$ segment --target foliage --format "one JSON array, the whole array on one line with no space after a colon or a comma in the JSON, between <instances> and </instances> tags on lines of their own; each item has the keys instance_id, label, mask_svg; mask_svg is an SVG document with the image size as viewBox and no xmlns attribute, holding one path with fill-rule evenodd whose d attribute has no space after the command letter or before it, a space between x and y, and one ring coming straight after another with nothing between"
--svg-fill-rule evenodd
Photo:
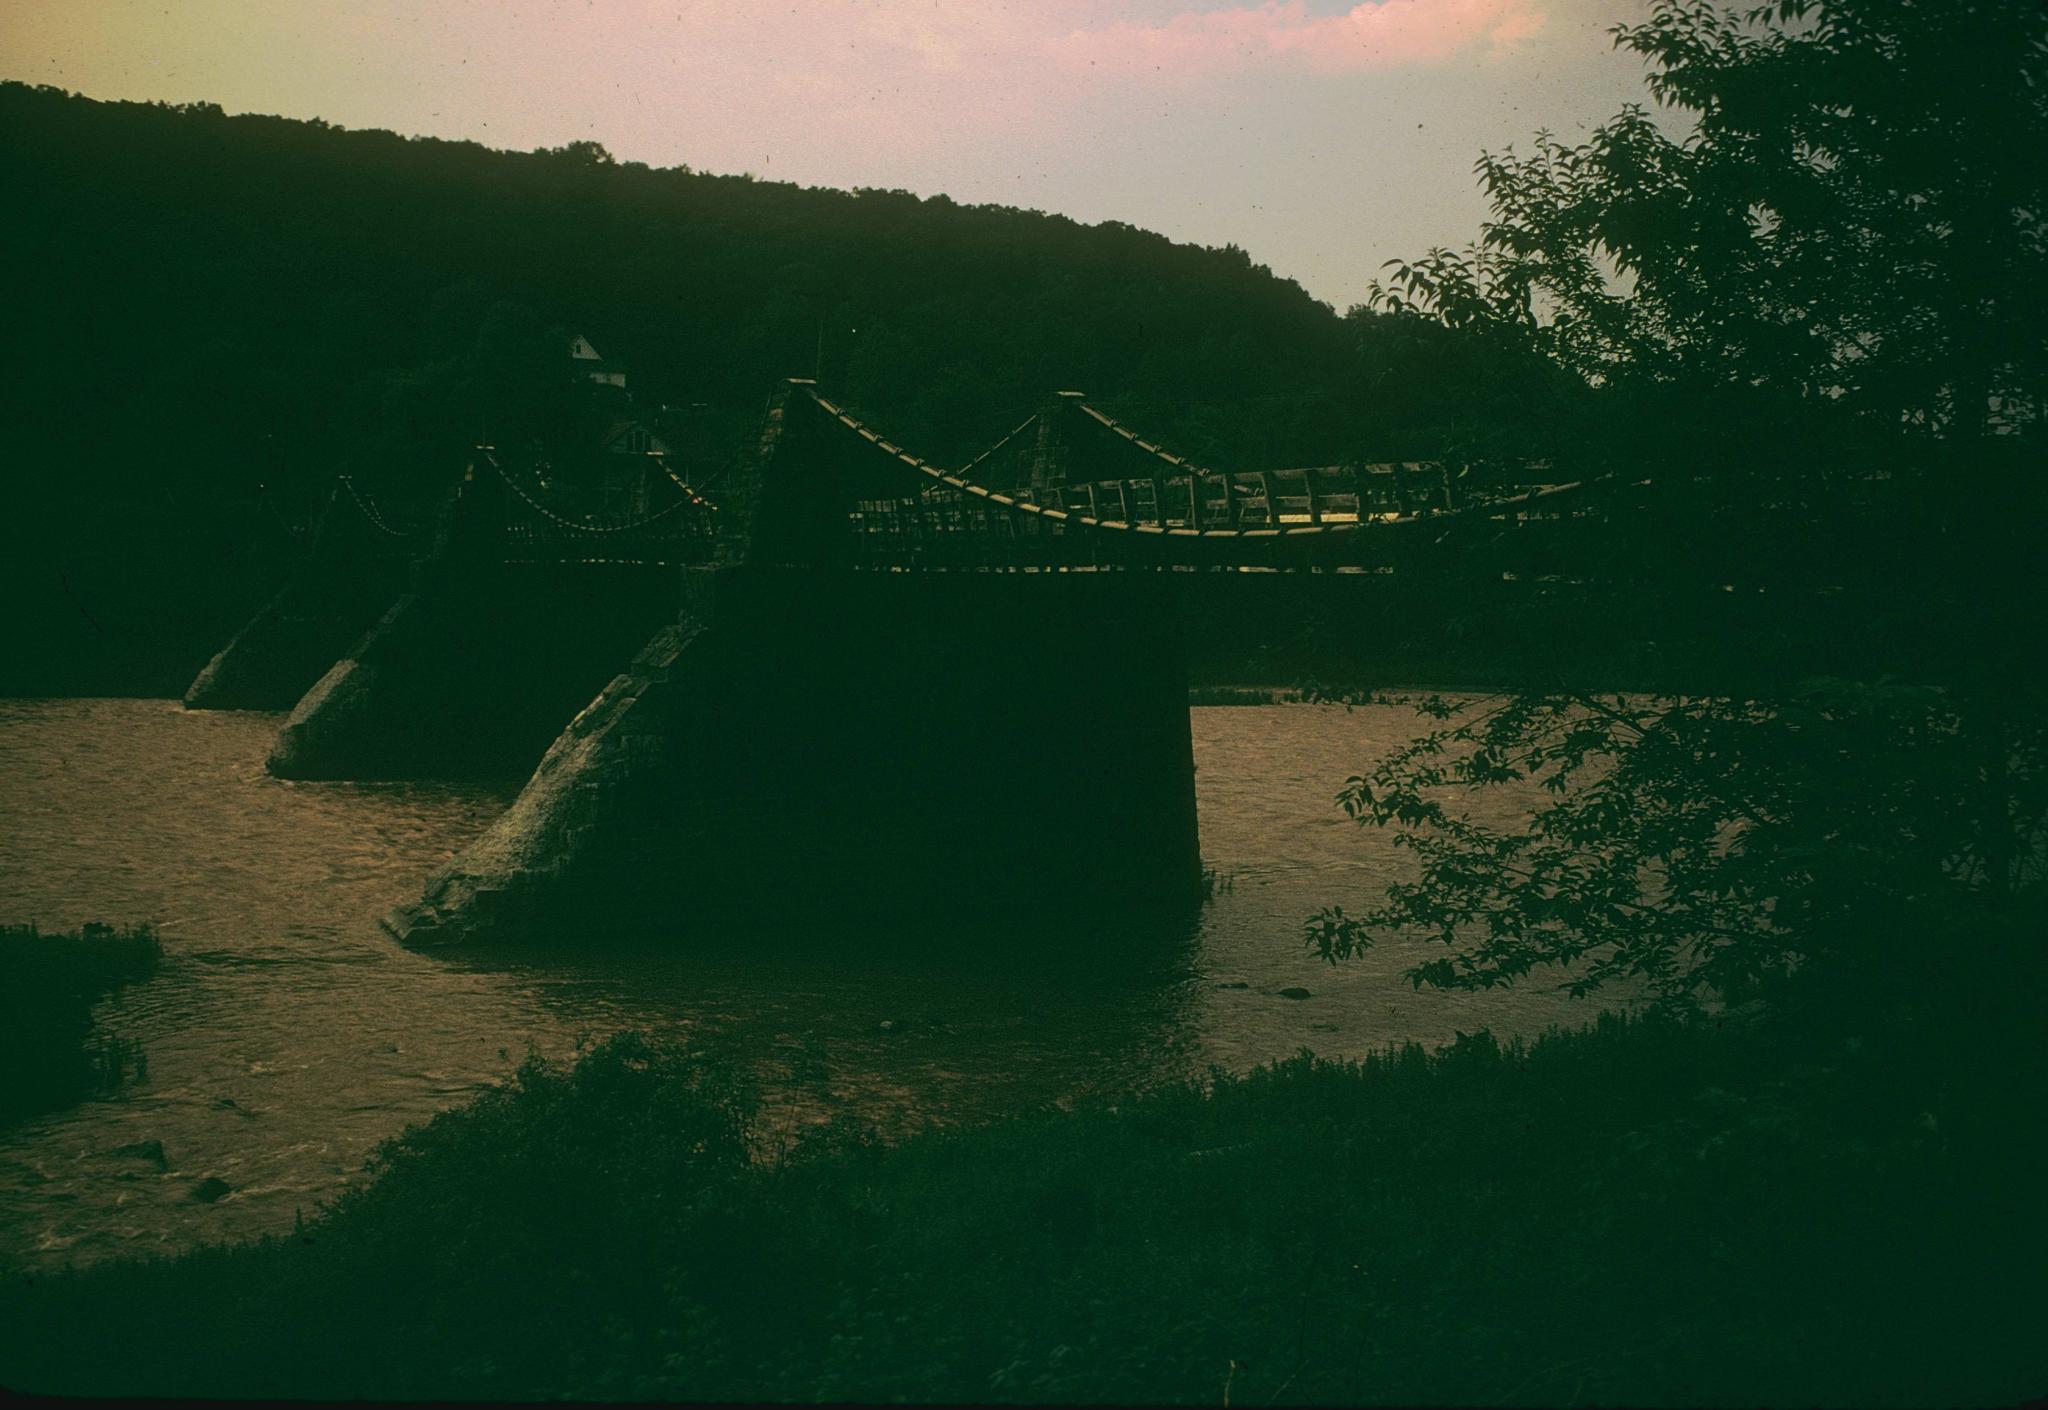
<instances>
[{"instance_id":1,"label":"foliage","mask_svg":"<svg viewBox=\"0 0 2048 1410\"><path fill-rule=\"evenodd\" d=\"M1561 454L1579 438L1588 400L1573 378L1528 347L1478 329L1468 329L1367 303L1353 307L1345 317L1353 336L1353 369L1349 394L1362 424L1356 439L1377 447L1379 458L1433 458L1467 469L1496 457L1517 462L1532 454ZM1446 398L1448 388L1461 389L1457 398Z\"/></svg>"},{"instance_id":2,"label":"foliage","mask_svg":"<svg viewBox=\"0 0 2048 1410\"><path fill-rule=\"evenodd\" d=\"M1647 58L1661 117L1633 105L1577 146L1540 134L1530 155L1486 154L1477 169L1493 211L1475 247L1398 264L1372 301L1385 316L1427 319L1539 357L1598 391L1578 424L1577 460L1644 487L1608 497L1608 532L1584 539L1570 572L1629 585L1675 624L1697 611L1702 588L1765 594L1821 619L1848 590L1859 604L1857 658L1757 676L1724 698L1702 658L1680 695L1531 694L1438 711L1438 727L1348 784L1339 802L1363 824L1396 828L1421 870L1364 916L1331 909L1310 919L1306 940L1334 961L1390 928L1430 932L1447 950L1410 977L1450 988L1514 983L1539 966L1560 966L1577 994L1621 981L1677 1008L1750 997L1788 977L1915 976L1912 933L1980 892L1997 897L2039 882L2048 712L2025 641L2043 624L2043 595L2026 567L2043 502L2033 473L2048 378L2048 167L2048 9L2018 0L1777 0L1738 12L1705 0L1655 0L1645 21L1615 29L1616 43ZM1458 790L1537 779L1551 794L1520 829L1477 826L1455 804ZM1799 678L1825 669L1866 678L1903 669L1910 684Z\"/></svg>"},{"instance_id":3,"label":"foliage","mask_svg":"<svg viewBox=\"0 0 2048 1410\"><path fill-rule=\"evenodd\" d=\"M533 391L561 379L558 333L584 331L627 370L640 403L699 406L740 440L776 378L820 371L831 390L938 460L979 449L1057 386L1178 404L1324 394L1351 341L1333 312L1237 251L1187 247L1135 228L889 191L833 191L617 162L590 140L532 154L273 118L88 99L0 84L0 116L14 138L1 161L24 217L9 233L15 318L6 337L24 380L6 390L27 431L78 431L81 413L141 434L154 463L105 465L105 475L172 477L180 490L325 479L340 465L385 490L478 439L523 432Z\"/></svg>"},{"instance_id":4,"label":"foliage","mask_svg":"<svg viewBox=\"0 0 2048 1410\"><path fill-rule=\"evenodd\" d=\"M1656 0L1645 22L1616 27L1616 42L1653 63L1649 87L1673 121L1632 105L1577 146L1540 133L1530 154L1486 153L1477 169L1494 211L1476 247L1399 264L1374 299L1384 310L1420 310L1450 326L1514 334L1586 381L1781 396L1934 433L2031 424L2039 418L2048 345L2048 178L2036 156L2048 139L2048 14L2031 1L1779 0L1737 12L1703 0Z\"/></svg>"},{"instance_id":5,"label":"foliage","mask_svg":"<svg viewBox=\"0 0 2048 1410\"><path fill-rule=\"evenodd\" d=\"M162 953L160 940L150 926L122 929L91 923L76 933L43 934L33 925L0 927L0 1125L67 1105L88 1095L117 1088L128 1074L143 1075L147 1064L138 1046L117 1035L94 1035L91 1011L95 1003L123 985L144 979L156 969Z\"/></svg>"},{"instance_id":6,"label":"foliage","mask_svg":"<svg viewBox=\"0 0 2048 1410\"><path fill-rule=\"evenodd\" d=\"M2028 1174L2042 1147L2040 1038L2022 1003L1995 1002L1934 1048L1812 1045L1779 1033L1612 1020L1526 1045L1473 1035L1433 1054L1412 1045L1354 1064L1297 1059L1246 1075L885 1143L831 1129L773 1168L744 1162L745 1098L684 1053L629 1038L596 1048L573 1070L531 1062L508 1089L414 1131L386 1153L374 1183L287 1239L0 1284L0 1377L18 1389L218 1396L1146 1403L1230 1399L1235 1403L1950 1403L2009 1400L2037 1385L2042 1223Z\"/></svg>"},{"instance_id":7,"label":"foliage","mask_svg":"<svg viewBox=\"0 0 2048 1410\"><path fill-rule=\"evenodd\" d=\"M1309 920L1308 942L1333 962L1361 951L1384 931L1428 932L1448 953L1409 972L1416 985L1476 990L1516 982L1540 966L1558 966L1574 996L1619 983L1679 1011L1762 996L1795 975L1838 987L1881 981L1909 988L1925 975L1925 933L1977 896L2038 882L2048 804L2048 732L2039 725L1983 740L1950 695L1934 688L1815 679L1775 700L1574 694L1426 700L1419 708L1436 726L1348 782L1338 801L1355 820L1395 831L1394 844L1415 854L1419 871L1359 917L1332 906ZM1548 796L1518 827L1476 823L1460 805L1473 790L1534 780Z\"/></svg>"}]
</instances>

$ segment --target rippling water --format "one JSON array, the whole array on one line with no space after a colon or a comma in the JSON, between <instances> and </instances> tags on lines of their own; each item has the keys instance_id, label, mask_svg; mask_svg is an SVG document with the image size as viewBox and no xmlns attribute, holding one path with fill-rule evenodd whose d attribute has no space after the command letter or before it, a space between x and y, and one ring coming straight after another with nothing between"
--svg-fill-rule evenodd
<instances>
[{"instance_id":1,"label":"rippling water","mask_svg":"<svg viewBox=\"0 0 2048 1410\"><path fill-rule=\"evenodd\" d=\"M927 937L914 950L868 936L673 936L635 955L579 956L572 936L547 956L414 954L390 942L373 922L493 818L511 791L452 784L367 785L280 783L261 768L280 716L189 712L165 700L0 701L0 922L157 921L167 946L163 969L100 1006L101 1023L144 1044L150 1076L114 1100L90 1102L0 1133L0 1263L58 1264L283 1230L356 1177L376 1143L506 1074L529 1049L566 1054L580 1038L635 1027L722 1049L757 1075L772 1115L789 1124L848 1109L896 1130L1287 1056L1301 1049L1355 1056L1396 1039L1442 1040L1461 1028L1523 1033L1591 1016L1546 988L1465 997L1413 991L1401 975L1419 951L1395 946L1334 970L1301 948L1301 920L1324 903L1360 904L1403 870L1386 838L1360 831L1331 804L1345 777L1416 730L1415 713L1401 706L1204 708L1192 711L1203 852L1227 883L1186 936ZM161 1140L169 1169L112 1152ZM193 1196L205 1178L235 1187L215 1204Z\"/></svg>"}]
</instances>

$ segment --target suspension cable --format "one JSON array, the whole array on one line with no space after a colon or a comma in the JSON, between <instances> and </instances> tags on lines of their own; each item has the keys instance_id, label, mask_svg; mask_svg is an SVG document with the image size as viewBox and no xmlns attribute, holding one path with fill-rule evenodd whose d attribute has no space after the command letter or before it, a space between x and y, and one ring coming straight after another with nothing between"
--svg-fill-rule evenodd
<instances>
[{"instance_id":1,"label":"suspension cable","mask_svg":"<svg viewBox=\"0 0 2048 1410\"><path fill-rule=\"evenodd\" d=\"M622 533L639 529L668 517L683 509L701 505L715 512L716 506L696 497L680 500L644 518L626 524L600 525L577 522L558 513L534 498L507 473L494 456L485 455L484 459L514 493L531 509L553 523L571 532L599 535Z\"/></svg>"},{"instance_id":2,"label":"suspension cable","mask_svg":"<svg viewBox=\"0 0 2048 1410\"><path fill-rule=\"evenodd\" d=\"M392 527L356 487L351 476L347 474L339 474L338 479L359 511L371 525L383 533L395 539L406 539L414 537L417 530L400 531Z\"/></svg>"},{"instance_id":3,"label":"suspension cable","mask_svg":"<svg viewBox=\"0 0 2048 1410\"><path fill-rule=\"evenodd\" d=\"M1443 523L1474 515L1488 515L1574 493L1596 482L1579 480L1483 504L1468 505L1454 510L1400 514L1356 522L1276 525L1251 528L1168 528L1166 524L1139 525L1036 504L991 489L966 478L964 471L978 465L1005 442L1000 442L959 472L946 472L897 447L812 388L804 389L817 405L849 429L914 470L948 489L980 497L1013 511L1060 523L1070 522L1109 532L1217 539L1328 536L1427 522ZM1084 404L1083 410L1148 451L1181 467L1188 474L1210 474L1151 445ZM1008 440L1024 429L1028 421L1003 439Z\"/></svg>"},{"instance_id":4,"label":"suspension cable","mask_svg":"<svg viewBox=\"0 0 2048 1410\"><path fill-rule=\"evenodd\" d=\"M304 537L309 531L310 526L294 524L285 518L277 506L275 498L269 490L267 484L259 484L258 489L259 498L272 518L288 536L295 539Z\"/></svg>"},{"instance_id":5,"label":"suspension cable","mask_svg":"<svg viewBox=\"0 0 2048 1410\"><path fill-rule=\"evenodd\" d=\"M708 498L702 489L695 487L676 473L668 463L665 455L656 454L653 458L666 477L693 502L703 505L712 512L717 512L718 507L715 501ZM721 468L720 475L725 472Z\"/></svg>"},{"instance_id":6,"label":"suspension cable","mask_svg":"<svg viewBox=\"0 0 2048 1410\"><path fill-rule=\"evenodd\" d=\"M1113 418L1086 403L1081 403L1080 410L1106 428L1143 451L1174 466L1183 472L1207 476L1222 476L1223 473L1199 467L1157 445L1145 440Z\"/></svg>"},{"instance_id":7,"label":"suspension cable","mask_svg":"<svg viewBox=\"0 0 2048 1410\"><path fill-rule=\"evenodd\" d=\"M1004 436L958 469L952 472L958 479L967 480L972 471L1006 447L1009 443L1038 421L1038 415L1034 413ZM921 498L928 499L945 491L944 485L925 485L920 492Z\"/></svg>"}]
</instances>

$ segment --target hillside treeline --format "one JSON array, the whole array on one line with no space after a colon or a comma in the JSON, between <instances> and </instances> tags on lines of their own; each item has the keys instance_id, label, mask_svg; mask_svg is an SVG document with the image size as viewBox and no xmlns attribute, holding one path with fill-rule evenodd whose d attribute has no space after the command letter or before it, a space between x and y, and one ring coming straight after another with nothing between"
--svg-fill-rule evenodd
<instances>
[{"instance_id":1,"label":"hillside treeline","mask_svg":"<svg viewBox=\"0 0 2048 1410\"><path fill-rule=\"evenodd\" d=\"M629 370L638 401L755 410L777 377L818 373L830 392L941 461L978 450L1049 390L1072 387L1152 414L1194 454L1243 465L1428 454L1473 435L1501 394L1480 388L1438 329L1360 313L1348 321L1238 250L1185 246L1133 227L889 191L835 191L615 162L595 143L530 154L190 106L101 103L48 90L0 85L5 170L15 204L11 351L24 363L14 387L31 431L112 419L148 427L157 457L209 484L234 469L276 480L301 464L434 450L517 428L561 367L560 330L583 332Z\"/></svg>"},{"instance_id":2,"label":"hillside treeline","mask_svg":"<svg viewBox=\"0 0 2048 1410\"><path fill-rule=\"evenodd\" d=\"M637 412L667 407L697 455L722 456L743 442L776 378L809 374L897 439L942 463L973 454L1056 388L1081 388L1175 447L1221 468L1422 456L1529 439L1559 396L1554 382L1423 320L1334 311L1237 250L1190 247L1129 226L888 191L839 191L616 162L595 142L530 154L193 106L100 102L46 88L0 84L0 181L9 193L0 442L28 526L9 559L46 619L11 657L17 670L72 638L210 636L249 594L249 542L273 517L303 523L340 470L398 503L428 498L473 441L544 441L572 430L562 339L578 331L627 369ZM53 678L29 688L94 688Z\"/></svg>"}]
</instances>

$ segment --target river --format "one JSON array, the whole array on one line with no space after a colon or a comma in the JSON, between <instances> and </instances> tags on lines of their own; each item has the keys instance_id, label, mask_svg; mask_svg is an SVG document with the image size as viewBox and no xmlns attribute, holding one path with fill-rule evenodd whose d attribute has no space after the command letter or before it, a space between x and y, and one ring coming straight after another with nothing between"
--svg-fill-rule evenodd
<instances>
[{"instance_id":1,"label":"river","mask_svg":"<svg viewBox=\"0 0 2048 1410\"><path fill-rule=\"evenodd\" d=\"M158 923L167 953L158 975L103 1002L98 1021L144 1045L149 1076L113 1099L91 1101L0 1132L0 1267L45 1267L283 1231L356 1178L377 1143L508 1074L529 1050L563 1056L582 1039L633 1027L723 1051L761 1084L771 1130L850 1111L893 1132L1263 1062L1301 1050L1352 1057L1404 1038L1438 1042L1461 1030L1531 1033L1592 1015L1543 984L1471 996L1412 990L1401 972L1431 947L1395 945L1334 969L1302 947L1302 919L1324 903L1359 906L1405 870L1389 838L1358 829L1331 802L1344 779L1421 727L1414 710L1396 705L1211 707L1192 711L1203 856L1222 883L1195 923L1171 936L928 936L912 947L873 936L657 936L635 953L585 954L570 935L544 956L406 951L374 923L503 809L511 787L280 783L262 771L279 715L187 712L170 700L0 701L0 920L66 930L88 920ZM168 1168L114 1152L159 1140ZM201 1180L224 1180L233 1192L210 1204L194 1196Z\"/></svg>"}]
</instances>

